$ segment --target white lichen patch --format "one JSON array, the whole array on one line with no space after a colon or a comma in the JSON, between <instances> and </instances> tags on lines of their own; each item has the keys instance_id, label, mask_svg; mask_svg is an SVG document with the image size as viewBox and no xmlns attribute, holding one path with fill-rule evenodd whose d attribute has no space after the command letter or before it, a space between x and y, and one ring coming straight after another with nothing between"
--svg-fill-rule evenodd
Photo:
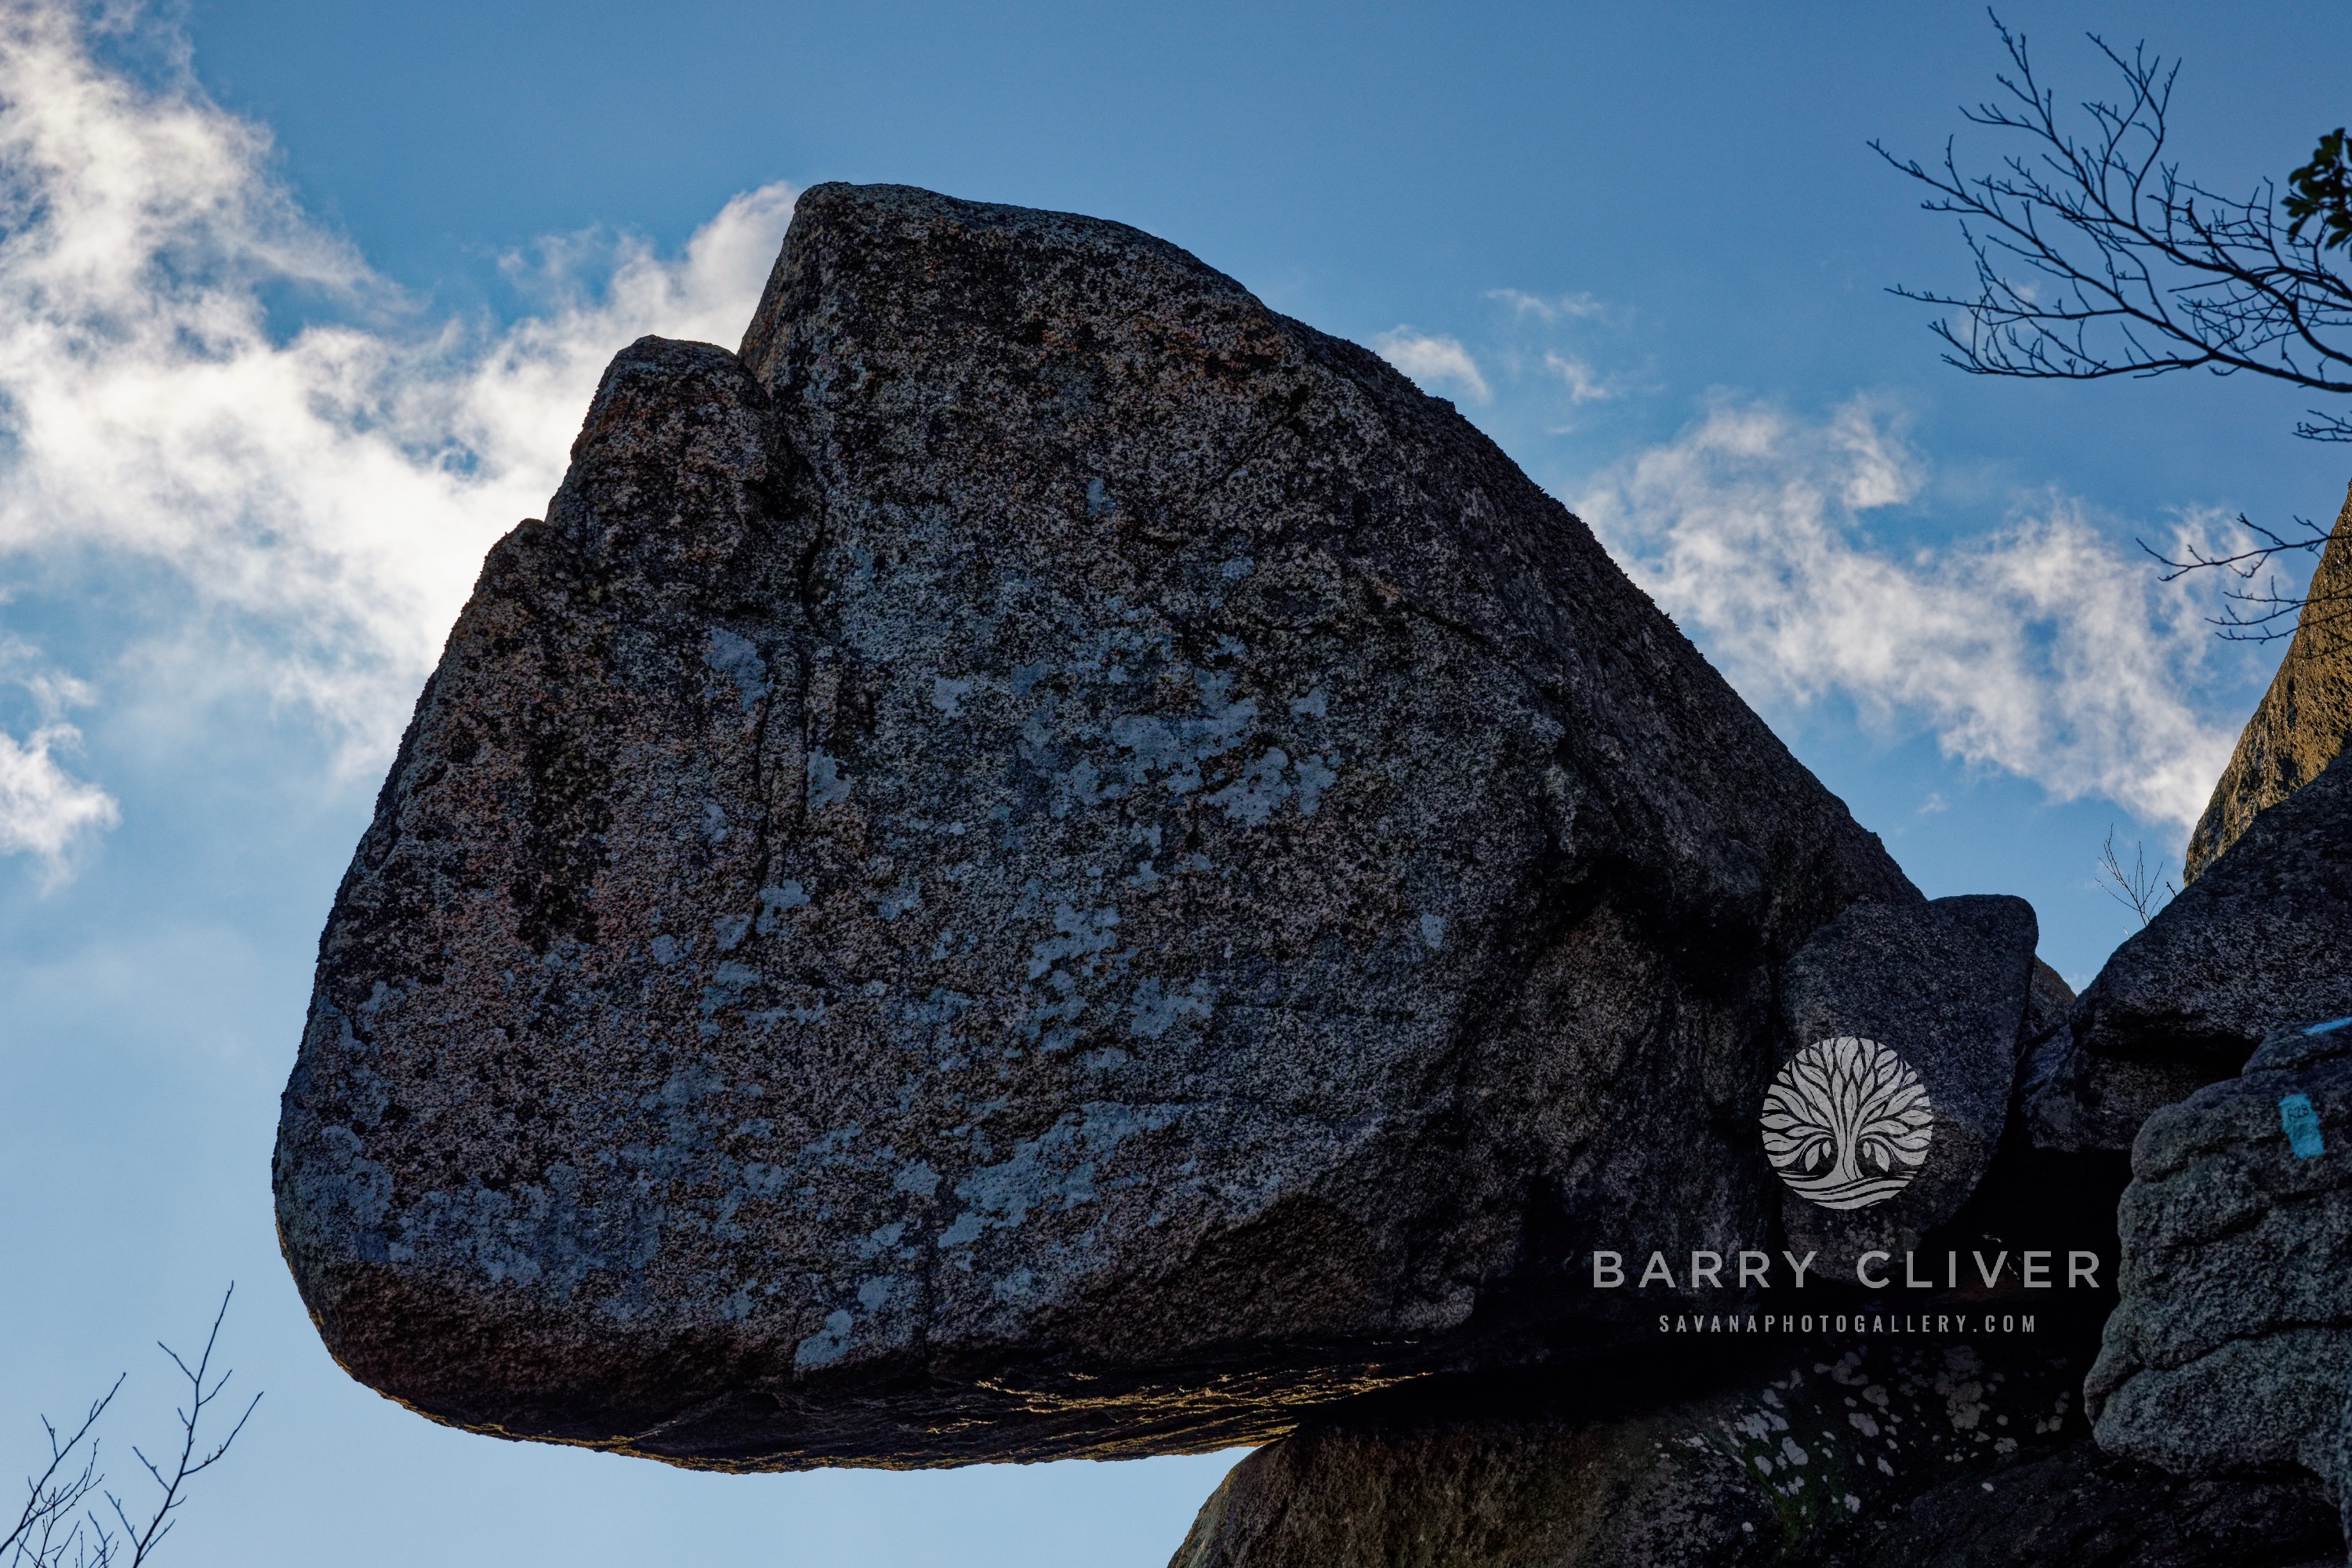
<instances>
[{"instance_id":1,"label":"white lichen patch","mask_svg":"<svg viewBox=\"0 0 2352 1568\"><path fill-rule=\"evenodd\" d=\"M887 922L895 921L904 914L921 906L921 885L918 878L908 877L876 901L876 910L878 918Z\"/></svg>"},{"instance_id":2,"label":"white lichen patch","mask_svg":"<svg viewBox=\"0 0 2352 1568\"><path fill-rule=\"evenodd\" d=\"M1139 784L1157 776L1163 788L1172 795L1185 795L1202 788L1202 765L1234 750L1256 724L1259 710L1255 700L1225 700L1231 677L1225 672L1196 671L1193 678L1204 715L1198 718L1177 718L1158 714L1125 714L1112 718L1107 729L1113 744L1129 753L1129 773Z\"/></svg>"},{"instance_id":3,"label":"white lichen patch","mask_svg":"<svg viewBox=\"0 0 2352 1568\"><path fill-rule=\"evenodd\" d=\"M822 1329L800 1342L794 1355L795 1370L814 1370L838 1362L845 1353L854 1324L854 1315L846 1310L838 1310L827 1314Z\"/></svg>"},{"instance_id":4,"label":"white lichen patch","mask_svg":"<svg viewBox=\"0 0 2352 1568\"><path fill-rule=\"evenodd\" d=\"M843 769L839 760L821 749L812 749L806 765L807 787L806 804L811 810L822 809L846 801L851 792L852 779Z\"/></svg>"},{"instance_id":5,"label":"white lichen patch","mask_svg":"<svg viewBox=\"0 0 2352 1568\"><path fill-rule=\"evenodd\" d=\"M755 928L761 935L772 934L791 910L806 906L812 900L799 881L788 879L777 885L762 888L758 894L760 907Z\"/></svg>"},{"instance_id":6,"label":"white lichen patch","mask_svg":"<svg viewBox=\"0 0 2352 1568\"><path fill-rule=\"evenodd\" d=\"M950 679L941 676L934 676L930 698L931 705L948 719L955 719L961 716L961 705L962 700L972 690L973 683L970 679Z\"/></svg>"},{"instance_id":7,"label":"white lichen patch","mask_svg":"<svg viewBox=\"0 0 2352 1568\"><path fill-rule=\"evenodd\" d=\"M751 640L723 627L710 627L705 658L710 668L730 679L737 690L742 710L749 712L771 689L767 667Z\"/></svg>"},{"instance_id":8,"label":"white lichen patch","mask_svg":"<svg viewBox=\"0 0 2352 1568\"><path fill-rule=\"evenodd\" d=\"M1205 978L1196 978L1181 992L1165 990L1159 977L1147 977L1138 984L1129 1005L1129 1030L1134 1036L1157 1039L1181 1018L1208 1019L1212 1015L1214 988Z\"/></svg>"},{"instance_id":9,"label":"white lichen patch","mask_svg":"<svg viewBox=\"0 0 2352 1568\"><path fill-rule=\"evenodd\" d=\"M1098 1163L1126 1138L1166 1125L1174 1116L1172 1109L1155 1107L1139 1110L1114 1102L1090 1102L1076 1112L1066 1113L1040 1137L1019 1142L1005 1159L978 1168L955 1184L954 1192L966 1206L937 1239L941 1249L969 1245L989 1230L1019 1227L1036 1208L1068 1209L1095 1200Z\"/></svg>"},{"instance_id":10,"label":"white lichen patch","mask_svg":"<svg viewBox=\"0 0 2352 1568\"><path fill-rule=\"evenodd\" d=\"M1223 808L1229 819L1249 826L1263 825L1283 802L1296 798L1301 816L1314 816L1321 795L1338 777L1321 755L1307 756L1295 763L1281 747L1269 747L1244 768L1233 783L1205 797L1208 804Z\"/></svg>"},{"instance_id":11,"label":"white lichen patch","mask_svg":"<svg viewBox=\"0 0 2352 1568\"><path fill-rule=\"evenodd\" d=\"M1059 965L1076 959L1081 967L1093 967L1091 961L1114 947L1120 913L1114 905L1082 911L1066 903L1057 905L1054 918L1056 935L1033 944L1026 972L1031 980L1040 979Z\"/></svg>"}]
</instances>

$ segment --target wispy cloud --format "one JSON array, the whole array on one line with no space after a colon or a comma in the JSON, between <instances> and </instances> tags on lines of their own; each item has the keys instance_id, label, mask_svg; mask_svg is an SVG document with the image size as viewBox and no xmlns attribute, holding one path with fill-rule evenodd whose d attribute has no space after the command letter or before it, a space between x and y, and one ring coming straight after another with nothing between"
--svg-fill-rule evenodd
<instances>
[{"instance_id":1,"label":"wispy cloud","mask_svg":"<svg viewBox=\"0 0 2352 1568\"><path fill-rule=\"evenodd\" d=\"M1516 314L1523 317L1531 315L1547 323L1566 318L1576 319L1599 315L1604 307L1589 293L1573 293L1553 296L1541 296L1512 289L1496 289L1487 291L1486 297L1510 306Z\"/></svg>"},{"instance_id":2,"label":"wispy cloud","mask_svg":"<svg viewBox=\"0 0 2352 1568\"><path fill-rule=\"evenodd\" d=\"M1870 721L1929 729L1947 753L2035 781L2058 799L2104 795L2146 820L2192 826L2234 742L2236 722L2201 711L2190 700L2214 645L2194 603L2106 541L2073 501L2051 499L1995 534L1943 548L1896 552L1873 544L1864 527L1869 512L1911 500L1923 482L1923 466L1878 409L1855 402L1816 424L1758 405L1719 408L1676 438L1611 468L1575 507L1751 700L1807 702L1842 694Z\"/></svg>"},{"instance_id":3,"label":"wispy cloud","mask_svg":"<svg viewBox=\"0 0 2352 1568\"><path fill-rule=\"evenodd\" d=\"M23 741L0 731L0 853L30 853L44 862L47 882L53 887L68 876L74 853L93 835L116 826L120 814L116 801L101 787L71 776L58 760L58 753L73 752L80 742L79 731L63 717L68 707L90 702L93 695L86 684L44 664L37 650L17 638L0 637L0 674L27 695L38 717Z\"/></svg>"},{"instance_id":4,"label":"wispy cloud","mask_svg":"<svg viewBox=\"0 0 2352 1568\"><path fill-rule=\"evenodd\" d=\"M1615 389L1603 382L1584 361L1549 351L1543 356L1544 368L1561 381L1569 390L1571 403L1605 400L1616 395Z\"/></svg>"},{"instance_id":5,"label":"wispy cloud","mask_svg":"<svg viewBox=\"0 0 2352 1568\"><path fill-rule=\"evenodd\" d=\"M1491 391L1475 359L1459 340L1452 337L1420 333L1408 326L1400 326L1376 337L1371 346L1389 363L1428 391L1450 387L1482 404L1491 400Z\"/></svg>"},{"instance_id":6,"label":"wispy cloud","mask_svg":"<svg viewBox=\"0 0 2352 1568\"><path fill-rule=\"evenodd\" d=\"M113 24L66 5L0 0L0 558L21 566L67 559L137 560L166 567L194 609L162 637L203 637L248 680L325 722L352 769L381 763L491 540L545 504L603 363L646 331L733 343L750 315L792 207L793 191L771 185L732 200L673 258L626 237L601 247L602 282L582 284L576 247L551 247L535 264L547 308L510 326L424 316L340 237L306 217L271 170L268 133L212 103L184 67L159 83L133 81L92 53L89 29ZM54 857L68 836L111 824L115 806L96 786L73 783L53 761L72 733L59 720L0 750L0 848ZM274 338L264 299L291 292L338 319Z\"/></svg>"}]
</instances>

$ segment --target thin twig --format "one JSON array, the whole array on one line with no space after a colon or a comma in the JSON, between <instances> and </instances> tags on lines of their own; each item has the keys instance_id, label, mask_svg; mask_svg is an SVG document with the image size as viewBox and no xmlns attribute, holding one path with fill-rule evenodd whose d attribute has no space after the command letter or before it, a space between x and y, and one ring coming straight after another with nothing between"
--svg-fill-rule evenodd
<instances>
[{"instance_id":1,"label":"thin twig","mask_svg":"<svg viewBox=\"0 0 2352 1568\"><path fill-rule=\"evenodd\" d=\"M48 1564L56 1562L65 1544L57 1532L74 1529L82 1500L98 1488L102 1479L97 1468L98 1444L93 1432L122 1385L125 1377L120 1374L106 1393L94 1401L75 1431L61 1440L57 1427L44 1415L40 1419L50 1449L47 1463L38 1474L26 1478L26 1500L16 1523L0 1543L10 1563ZM81 1456L79 1471L70 1468L78 1451Z\"/></svg>"},{"instance_id":2,"label":"thin twig","mask_svg":"<svg viewBox=\"0 0 2352 1568\"><path fill-rule=\"evenodd\" d=\"M2094 879L2110 896L2134 911L2144 928L2178 890L2173 882L2162 876L2162 860L2152 873L2145 864L2144 845L2135 844L2135 861L2128 871L2121 865L2115 845L2115 827L2110 825Z\"/></svg>"},{"instance_id":3,"label":"thin twig","mask_svg":"<svg viewBox=\"0 0 2352 1568\"><path fill-rule=\"evenodd\" d=\"M182 1428L182 1445L173 1474L167 1479L160 1468L134 1446L133 1452L163 1493L143 1526L133 1522L118 1496L106 1494L131 1552L129 1568L140 1568L177 1522L172 1516L185 1501L182 1492L186 1484L225 1456L251 1416L262 1395L257 1392L226 1437L199 1458L199 1431L205 1410L217 1399L234 1373L225 1372L207 1388L205 1382L234 1288L233 1282L224 1297L194 1368L167 1344L158 1343L189 1384L191 1396L187 1408L176 1411Z\"/></svg>"}]
</instances>

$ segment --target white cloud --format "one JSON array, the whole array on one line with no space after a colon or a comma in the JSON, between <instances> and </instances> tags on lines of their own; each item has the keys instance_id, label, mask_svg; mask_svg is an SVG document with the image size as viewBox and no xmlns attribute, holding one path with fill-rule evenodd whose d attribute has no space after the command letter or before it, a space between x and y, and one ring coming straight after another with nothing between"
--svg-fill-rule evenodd
<instances>
[{"instance_id":1,"label":"white cloud","mask_svg":"<svg viewBox=\"0 0 2352 1568\"><path fill-rule=\"evenodd\" d=\"M1508 304L1518 316L1533 315L1548 323L1565 318L1578 319L1599 315L1602 309L1601 304L1588 293L1576 293L1546 297L1510 289L1488 289L1486 297Z\"/></svg>"},{"instance_id":2,"label":"white cloud","mask_svg":"<svg viewBox=\"0 0 2352 1568\"><path fill-rule=\"evenodd\" d=\"M48 885L55 886L68 875L72 854L93 834L114 826L120 819L117 803L104 789L69 775L56 759L56 752L78 748L80 732L62 717L68 705L89 702L93 695L84 683L42 664L35 649L16 638L0 637L0 668L30 697L39 720L23 742L0 730L0 853L30 853L44 861Z\"/></svg>"},{"instance_id":3,"label":"white cloud","mask_svg":"<svg viewBox=\"0 0 2352 1568\"><path fill-rule=\"evenodd\" d=\"M55 759L54 752L79 744L79 733L73 726L60 722L37 727L23 742L0 731L0 853L33 853L48 864L52 882L62 878L71 851L86 834L114 826L120 819L117 803L101 787L69 776Z\"/></svg>"},{"instance_id":4,"label":"white cloud","mask_svg":"<svg viewBox=\"0 0 2352 1568\"><path fill-rule=\"evenodd\" d=\"M1560 379L1569 390L1571 403L1605 400L1616 395L1614 389L1604 384L1583 361L1548 351L1543 357L1545 369Z\"/></svg>"},{"instance_id":5,"label":"white cloud","mask_svg":"<svg viewBox=\"0 0 2352 1568\"><path fill-rule=\"evenodd\" d=\"M1633 574L1753 700L1810 701L1842 693L1872 722L1926 726L1948 753L2034 781L2060 800L2103 795L2147 820L2192 826L2235 741L2236 721L2202 713L2190 700L2213 642L2191 599L2106 542L2071 501L2053 500L1995 535L1900 554L1874 546L1864 528L1868 512L1910 500L1923 481L1921 464L1876 409L1857 402L1814 426L1761 405L1720 408L1677 438L1610 468L1576 506Z\"/></svg>"},{"instance_id":6,"label":"white cloud","mask_svg":"<svg viewBox=\"0 0 2352 1568\"><path fill-rule=\"evenodd\" d=\"M603 366L615 350L646 331L733 344L746 325L791 210L793 192L775 184L736 197L670 258L633 239L550 245L526 271L550 301L542 313L506 327L426 318L341 239L306 217L271 171L268 132L213 104L183 67L158 85L138 83L94 58L85 12L40 0L0 0L0 555L18 568L97 557L161 564L195 608L158 637L177 647L193 637L272 695L323 720L352 770L382 763L491 541L545 505ZM0 755L0 848L52 855L59 835L110 823L113 803L58 772L51 755L72 733L60 721ZM291 293L326 304L341 320L274 339L264 299ZM578 282L583 249L607 268L595 287Z\"/></svg>"},{"instance_id":7,"label":"white cloud","mask_svg":"<svg viewBox=\"0 0 2352 1568\"><path fill-rule=\"evenodd\" d=\"M1376 353L1426 390L1453 386L1480 404L1490 400L1491 392L1475 359L1458 340L1449 336L1423 334L1405 325L1378 335L1372 345Z\"/></svg>"}]
</instances>

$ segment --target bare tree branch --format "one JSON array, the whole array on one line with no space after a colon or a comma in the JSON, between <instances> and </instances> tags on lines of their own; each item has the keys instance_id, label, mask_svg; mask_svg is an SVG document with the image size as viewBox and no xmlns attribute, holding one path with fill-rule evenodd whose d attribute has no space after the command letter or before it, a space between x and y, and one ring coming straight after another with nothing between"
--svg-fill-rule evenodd
<instances>
[{"instance_id":1,"label":"bare tree branch","mask_svg":"<svg viewBox=\"0 0 2352 1568\"><path fill-rule=\"evenodd\" d=\"M2094 879L2112 897L2134 911L2144 929L2161 907L2179 892L2177 887L2162 875L2162 861L2153 872L2145 864L2143 845L2135 844L2135 862L2127 871L2121 864L2115 845L2115 827L2110 825Z\"/></svg>"},{"instance_id":2,"label":"bare tree branch","mask_svg":"<svg viewBox=\"0 0 2352 1568\"><path fill-rule=\"evenodd\" d=\"M207 1447L201 1434L207 1410L219 1400L231 1374L209 1373L234 1287L226 1290L201 1353L193 1367L167 1344L160 1346L189 1384L190 1398L179 1412L182 1447L169 1475L134 1446L131 1451L162 1492L152 1510L134 1521L121 1498L105 1489L96 1432L100 1421L124 1384L122 1375L93 1404L78 1427L68 1436L42 1418L50 1453L45 1468L26 1479L26 1500L13 1530L0 1540L0 1563L8 1568L141 1568L177 1523L173 1515L185 1504L187 1483L224 1458L260 1402L257 1393L224 1438ZM117 1524L112 1530L89 1502L93 1495L103 1496Z\"/></svg>"},{"instance_id":3,"label":"bare tree branch","mask_svg":"<svg viewBox=\"0 0 2352 1568\"><path fill-rule=\"evenodd\" d=\"M2023 139L2024 147L1990 174L1963 174L1951 143L1933 168L1870 144L1893 167L1929 189L1923 208L1958 217L1977 279L1972 296L1897 286L1897 295L1958 312L1934 323L1949 363L1972 374L2074 381L2203 369L2223 375L2252 374L2336 396L2352 393L2352 281L2326 255L2343 241L2326 220L2303 236L2304 217L2282 226L2276 185L2265 179L2242 197L2222 196L2186 178L2166 154L2167 118L2179 66L2137 46L2128 56L2093 34L2092 42L2122 79L2116 100L2084 101L2074 124L2033 73L2025 38L1993 16L2012 69L1996 77L2003 95L1962 112L1970 123ZM2328 219L2332 174L2323 156L2293 176L2294 202L2313 205ZM2315 409L2296 433L2318 440L2352 440L2352 416Z\"/></svg>"},{"instance_id":4,"label":"bare tree branch","mask_svg":"<svg viewBox=\"0 0 2352 1568\"><path fill-rule=\"evenodd\" d=\"M41 1471L26 1479L26 1500L11 1531L0 1540L0 1551L9 1564L47 1564L61 1561L59 1531L76 1529L82 1502L100 1483L94 1431L125 1379L120 1375L107 1392L93 1402L78 1428L60 1440L58 1430L46 1416L40 1417L49 1449L48 1462Z\"/></svg>"},{"instance_id":5,"label":"bare tree branch","mask_svg":"<svg viewBox=\"0 0 2352 1568\"><path fill-rule=\"evenodd\" d=\"M199 1456L199 1434L205 1410L218 1399L233 1373L225 1372L207 1387L205 1381L234 1287L233 1283L225 1293L203 1350L193 1368L167 1344L158 1343L187 1382L191 1396L185 1408L176 1411L182 1426L181 1449L170 1477L134 1446L133 1452L163 1494L143 1524L134 1522L118 1496L106 1494L131 1552L129 1568L140 1568L177 1522L172 1516L185 1501L183 1492L187 1483L223 1458L248 1421L262 1394L257 1392L225 1438Z\"/></svg>"},{"instance_id":6,"label":"bare tree branch","mask_svg":"<svg viewBox=\"0 0 2352 1568\"><path fill-rule=\"evenodd\" d=\"M2273 575L2255 586L2225 586L2221 614L2205 617L2225 641L2269 642L2292 637L2300 626L2324 626L2352 617L2352 598L2339 593L2286 592ZM2238 525L2263 542L2223 554L2212 554L2193 541L2181 545L2178 554L2167 554L2139 539L2139 547L2162 565L2159 581L2169 583L2197 570L2218 569L2248 584L2283 555L2297 552L2317 553L2329 542L2330 531L2299 516L2295 521L2302 533L2285 537L2240 514Z\"/></svg>"},{"instance_id":7,"label":"bare tree branch","mask_svg":"<svg viewBox=\"0 0 2352 1568\"><path fill-rule=\"evenodd\" d=\"M2137 44L2127 55L2094 33L2089 39L2121 80L2116 99L2086 100L2062 115L2055 93L2036 78L2025 37L1991 16L2011 68L1995 76L2001 94L1960 112L1969 123L2008 136L2015 147L1990 173L1964 174L1950 139L1934 167L1869 143L1890 166L1927 189L1922 208L1956 217L1976 276L1971 295L1896 286L1891 292L1950 312L1932 323L1948 363L1974 374L2084 381L2202 369L2218 375L2252 374L2331 395L2352 395L2352 280L2329 252L2352 258L2352 139L2342 127L2321 137L2311 160L2287 175L2287 195L2264 179L2242 196L2224 196L2184 176L2167 153L2167 120L2180 67ZM2234 577L2210 623L2224 640L2267 642L2352 616L2352 595L2291 592L2271 570L2285 553L2321 551L2330 534L2299 518L2300 535L2284 536L2241 516L2239 523L2261 542L2221 554L2192 543L2169 555L2140 542L2170 582L2195 571L2217 570ZM2317 441L2352 441L2352 411L2310 408L2294 433Z\"/></svg>"}]
</instances>

